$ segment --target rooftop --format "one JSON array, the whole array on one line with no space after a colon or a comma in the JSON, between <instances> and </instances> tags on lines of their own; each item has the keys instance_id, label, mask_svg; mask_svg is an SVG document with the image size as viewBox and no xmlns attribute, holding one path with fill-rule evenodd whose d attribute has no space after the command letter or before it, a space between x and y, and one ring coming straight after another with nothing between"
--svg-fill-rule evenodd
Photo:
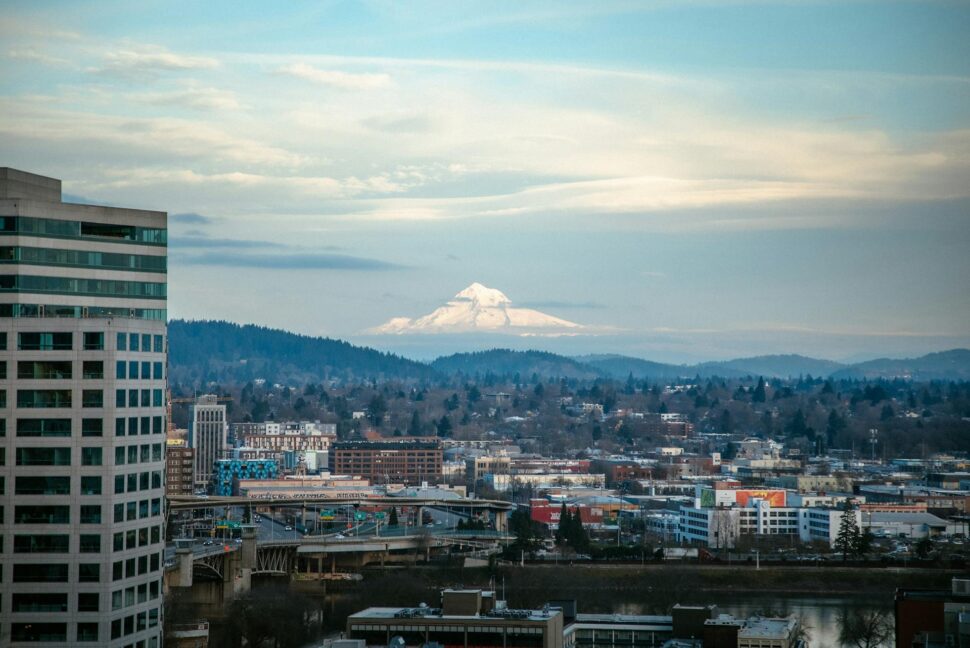
<instances>
[{"instance_id":1,"label":"rooftop","mask_svg":"<svg viewBox=\"0 0 970 648\"><path fill-rule=\"evenodd\" d=\"M738 638L752 639L756 638L773 639L784 639L790 636L797 626L797 621L795 616L784 618L773 618L753 617L747 620L745 627L738 633Z\"/></svg>"}]
</instances>

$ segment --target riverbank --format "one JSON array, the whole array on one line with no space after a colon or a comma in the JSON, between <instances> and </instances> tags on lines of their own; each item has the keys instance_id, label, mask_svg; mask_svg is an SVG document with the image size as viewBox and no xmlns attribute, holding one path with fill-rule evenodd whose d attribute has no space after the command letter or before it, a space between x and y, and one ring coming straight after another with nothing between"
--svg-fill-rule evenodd
<instances>
[{"instance_id":1,"label":"riverbank","mask_svg":"<svg viewBox=\"0 0 970 648\"><path fill-rule=\"evenodd\" d=\"M954 570L911 570L893 569L782 567L712 567L701 565L527 565L500 567L494 570L483 568L467 569L451 566L426 566L367 572L363 581L341 587L331 601L332 611L350 613L369 606L413 606L419 603L437 604L442 587L496 588L512 607L534 607L555 599L575 599L584 612L605 613L626 610L660 614L667 613L674 604L703 604L728 600L734 597L837 597L850 600L857 599L879 607L891 607L896 587L949 589L951 578L961 572Z\"/></svg>"}]
</instances>

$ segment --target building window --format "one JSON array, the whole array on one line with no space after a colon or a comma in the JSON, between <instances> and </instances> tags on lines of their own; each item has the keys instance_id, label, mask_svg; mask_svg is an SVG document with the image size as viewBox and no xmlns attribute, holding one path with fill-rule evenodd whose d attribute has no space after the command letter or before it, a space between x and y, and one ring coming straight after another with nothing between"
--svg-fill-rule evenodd
<instances>
[{"instance_id":1,"label":"building window","mask_svg":"<svg viewBox=\"0 0 970 648\"><path fill-rule=\"evenodd\" d=\"M77 612L99 612L99 594L95 592L91 593L84 592L78 594Z\"/></svg>"},{"instance_id":2,"label":"building window","mask_svg":"<svg viewBox=\"0 0 970 648\"><path fill-rule=\"evenodd\" d=\"M82 420L82 437L101 437L103 434L103 420L99 418L86 418Z\"/></svg>"},{"instance_id":3,"label":"building window","mask_svg":"<svg viewBox=\"0 0 970 648\"><path fill-rule=\"evenodd\" d=\"M104 379L104 365L103 361L83 361L82 370L82 377L85 379Z\"/></svg>"},{"instance_id":4,"label":"building window","mask_svg":"<svg viewBox=\"0 0 970 648\"><path fill-rule=\"evenodd\" d=\"M79 549L80 553L100 553L100 542L101 536L94 534L81 534L80 536Z\"/></svg>"},{"instance_id":5,"label":"building window","mask_svg":"<svg viewBox=\"0 0 970 648\"><path fill-rule=\"evenodd\" d=\"M155 335L153 341L154 342L153 347L153 351L157 353L163 353L164 349L163 335Z\"/></svg>"},{"instance_id":6,"label":"building window","mask_svg":"<svg viewBox=\"0 0 970 648\"><path fill-rule=\"evenodd\" d=\"M18 437L67 437L71 436L71 419L17 419L16 424Z\"/></svg>"},{"instance_id":7,"label":"building window","mask_svg":"<svg viewBox=\"0 0 970 648\"><path fill-rule=\"evenodd\" d=\"M19 505L15 507L14 524L65 524L69 523L70 519L69 513L70 507L65 505L44 506L38 505Z\"/></svg>"},{"instance_id":8,"label":"building window","mask_svg":"<svg viewBox=\"0 0 970 648\"><path fill-rule=\"evenodd\" d=\"M129 337L129 351L139 351L139 334L133 333Z\"/></svg>"},{"instance_id":9,"label":"building window","mask_svg":"<svg viewBox=\"0 0 970 648\"><path fill-rule=\"evenodd\" d=\"M17 363L17 372L18 378L27 380L34 379L72 379L72 362L68 361L21 361Z\"/></svg>"},{"instance_id":10,"label":"building window","mask_svg":"<svg viewBox=\"0 0 970 648\"><path fill-rule=\"evenodd\" d=\"M98 466L102 465L102 448L98 447L81 447L81 465L94 466Z\"/></svg>"},{"instance_id":11,"label":"building window","mask_svg":"<svg viewBox=\"0 0 970 648\"><path fill-rule=\"evenodd\" d=\"M67 623L46 623L30 622L28 623L13 623L11 626L11 639L15 642L65 642L67 639Z\"/></svg>"},{"instance_id":12,"label":"building window","mask_svg":"<svg viewBox=\"0 0 970 648\"><path fill-rule=\"evenodd\" d=\"M12 596L12 612L67 612L67 593L14 593Z\"/></svg>"},{"instance_id":13,"label":"building window","mask_svg":"<svg viewBox=\"0 0 970 648\"><path fill-rule=\"evenodd\" d=\"M71 448L67 447L43 447L39 448L27 447L20 447L16 449L16 465L29 466L69 466L71 463Z\"/></svg>"},{"instance_id":14,"label":"building window","mask_svg":"<svg viewBox=\"0 0 970 648\"><path fill-rule=\"evenodd\" d=\"M100 563L83 563L79 565L79 574L78 578L79 582L100 582Z\"/></svg>"},{"instance_id":15,"label":"building window","mask_svg":"<svg viewBox=\"0 0 970 648\"><path fill-rule=\"evenodd\" d=\"M22 332L18 334L18 350L73 350L73 333L46 333Z\"/></svg>"},{"instance_id":16,"label":"building window","mask_svg":"<svg viewBox=\"0 0 970 648\"><path fill-rule=\"evenodd\" d=\"M84 350L104 350L104 332L83 332L83 346Z\"/></svg>"},{"instance_id":17,"label":"building window","mask_svg":"<svg viewBox=\"0 0 970 648\"><path fill-rule=\"evenodd\" d=\"M13 565L13 582L17 583L64 582L68 581L68 564L26 564L22 563Z\"/></svg>"},{"instance_id":18,"label":"building window","mask_svg":"<svg viewBox=\"0 0 970 648\"><path fill-rule=\"evenodd\" d=\"M29 535L16 535L14 538L14 553L68 553L70 536L66 534L60 535L53 535L31 534Z\"/></svg>"},{"instance_id":19,"label":"building window","mask_svg":"<svg viewBox=\"0 0 970 648\"><path fill-rule=\"evenodd\" d=\"M79 622L77 625L77 642L98 642L98 623L94 622Z\"/></svg>"},{"instance_id":20,"label":"building window","mask_svg":"<svg viewBox=\"0 0 970 648\"><path fill-rule=\"evenodd\" d=\"M15 483L15 494L20 495L66 495L70 494L70 477L66 476L17 476Z\"/></svg>"},{"instance_id":21,"label":"building window","mask_svg":"<svg viewBox=\"0 0 970 648\"><path fill-rule=\"evenodd\" d=\"M101 477L99 476L81 476L81 495L98 495L102 494Z\"/></svg>"},{"instance_id":22,"label":"building window","mask_svg":"<svg viewBox=\"0 0 970 648\"><path fill-rule=\"evenodd\" d=\"M127 350L127 334L118 332L116 338L116 350L121 351Z\"/></svg>"},{"instance_id":23,"label":"building window","mask_svg":"<svg viewBox=\"0 0 970 648\"><path fill-rule=\"evenodd\" d=\"M87 408L100 408L104 406L103 397L103 390L82 390L82 407Z\"/></svg>"},{"instance_id":24,"label":"building window","mask_svg":"<svg viewBox=\"0 0 970 648\"><path fill-rule=\"evenodd\" d=\"M101 505L82 505L80 508L80 524L100 524L102 520L101 511Z\"/></svg>"},{"instance_id":25,"label":"building window","mask_svg":"<svg viewBox=\"0 0 970 648\"><path fill-rule=\"evenodd\" d=\"M17 390L17 406L20 408L70 408L72 403L72 394L71 390Z\"/></svg>"}]
</instances>

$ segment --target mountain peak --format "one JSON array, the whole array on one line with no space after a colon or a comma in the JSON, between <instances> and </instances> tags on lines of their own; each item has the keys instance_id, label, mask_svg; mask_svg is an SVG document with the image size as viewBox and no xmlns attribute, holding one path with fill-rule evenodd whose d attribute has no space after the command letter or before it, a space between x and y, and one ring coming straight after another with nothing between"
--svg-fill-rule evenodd
<instances>
[{"instance_id":1,"label":"mountain peak","mask_svg":"<svg viewBox=\"0 0 970 648\"><path fill-rule=\"evenodd\" d=\"M500 290L489 288L478 282L474 282L463 290L455 295L455 300L468 300L476 303L481 306L488 307L494 307L503 304L511 304L511 300Z\"/></svg>"},{"instance_id":2,"label":"mountain peak","mask_svg":"<svg viewBox=\"0 0 970 648\"><path fill-rule=\"evenodd\" d=\"M489 288L476 281L457 294L443 306L426 315L413 319L405 317L394 317L382 325L368 330L370 334L445 333L470 333L481 332L523 335L556 335L566 331L575 332L584 328L578 324L531 309L513 307L510 299L500 290Z\"/></svg>"}]
</instances>

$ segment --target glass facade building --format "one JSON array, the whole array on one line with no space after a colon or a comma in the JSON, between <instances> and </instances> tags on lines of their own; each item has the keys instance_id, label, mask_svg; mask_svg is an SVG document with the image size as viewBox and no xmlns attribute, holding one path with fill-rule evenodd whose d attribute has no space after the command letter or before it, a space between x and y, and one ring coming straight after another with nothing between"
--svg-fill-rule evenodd
<instances>
[{"instance_id":1,"label":"glass facade building","mask_svg":"<svg viewBox=\"0 0 970 648\"><path fill-rule=\"evenodd\" d=\"M166 213L61 202L60 180L0 167L0 593L0 646L96 646L155 648L161 646L166 394Z\"/></svg>"}]
</instances>

